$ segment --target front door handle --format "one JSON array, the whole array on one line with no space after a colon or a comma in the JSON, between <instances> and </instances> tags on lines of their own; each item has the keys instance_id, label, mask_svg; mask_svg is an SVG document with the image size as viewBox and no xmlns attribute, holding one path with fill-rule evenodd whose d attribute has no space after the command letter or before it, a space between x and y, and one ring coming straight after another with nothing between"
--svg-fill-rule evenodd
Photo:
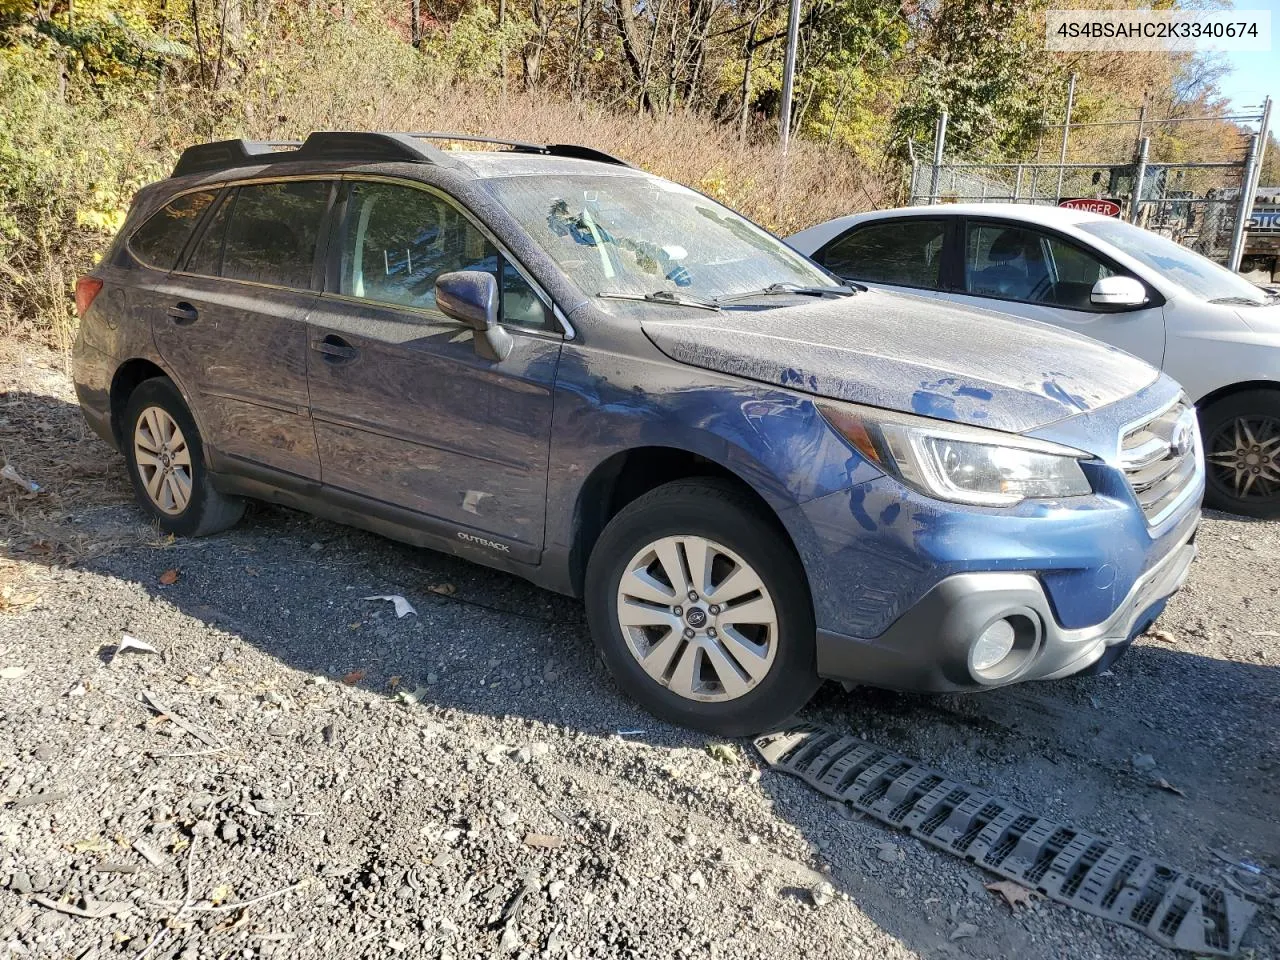
<instances>
[{"instance_id":1,"label":"front door handle","mask_svg":"<svg viewBox=\"0 0 1280 960\"><path fill-rule=\"evenodd\" d=\"M188 302L183 301L170 306L167 311L167 315L175 324L182 325L186 325L194 323L198 320L199 316L198 310Z\"/></svg>"},{"instance_id":2,"label":"front door handle","mask_svg":"<svg viewBox=\"0 0 1280 960\"><path fill-rule=\"evenodd\" d=\"M311 345L312 349L321 354L327 363L336 364L348 363L358 358L359 350L339 336L330 334L321 340L314 340Z\"/></svg>"}]
</instances>

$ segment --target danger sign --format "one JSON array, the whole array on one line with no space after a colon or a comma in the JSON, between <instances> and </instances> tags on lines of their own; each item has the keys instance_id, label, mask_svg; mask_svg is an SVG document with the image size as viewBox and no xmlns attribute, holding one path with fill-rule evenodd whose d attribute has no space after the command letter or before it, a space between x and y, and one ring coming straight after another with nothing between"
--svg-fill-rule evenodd
<instances>
[{"instance_id":1,"label":"danger sign","mask_svg":"<svg viewBox=\"0 0 1280 960\"><path fill-rule=\"evenodd\" d=\"M1064 208L1075 209L1111 217L1119 217L1121 207L1118 201L1110 199L1086 198L1072 198L1060 200L1058 205Z\"/></svg>"}]
</instances>

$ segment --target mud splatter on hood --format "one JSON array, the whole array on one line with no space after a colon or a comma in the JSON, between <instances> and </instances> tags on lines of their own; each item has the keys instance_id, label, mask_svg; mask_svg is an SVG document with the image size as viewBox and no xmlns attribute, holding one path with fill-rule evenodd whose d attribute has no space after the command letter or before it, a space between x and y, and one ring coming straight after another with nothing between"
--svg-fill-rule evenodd
<instances>
[{"instance_id":1,"label":"mud splatter on hood","mask_svg":"<svg viewBox=\"0 0 1280 960\"><path fill-rule=\"evenodd\" d=\"M1023 432L1112 403L1152 383L1159 374L1150 365L1111 346L1045 325L910 296L867 291L841 300L822 300L790 308L645 317L642 329L661 351L679 362L838 399L1010 432Z\"/></svg>"}]
</instances>

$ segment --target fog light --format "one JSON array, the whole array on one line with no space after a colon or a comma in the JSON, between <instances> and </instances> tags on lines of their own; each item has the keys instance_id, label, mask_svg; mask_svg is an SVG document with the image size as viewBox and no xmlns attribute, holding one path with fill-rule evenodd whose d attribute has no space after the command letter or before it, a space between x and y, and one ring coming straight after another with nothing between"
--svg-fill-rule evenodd
<instances>
[{"instance_id":1,"label":"fog light","mask_svg":"<svg viewBox=\"0 0 1280 960\"><path fill-rule=\"evenodd\" d=\"M974 644L971 653L970 662L973 669L978 672L986 672L1001 662L1013 649L1016 639L1015 627L1005 618L993 623L982 633Z\"/></svg>"}]
</instances>

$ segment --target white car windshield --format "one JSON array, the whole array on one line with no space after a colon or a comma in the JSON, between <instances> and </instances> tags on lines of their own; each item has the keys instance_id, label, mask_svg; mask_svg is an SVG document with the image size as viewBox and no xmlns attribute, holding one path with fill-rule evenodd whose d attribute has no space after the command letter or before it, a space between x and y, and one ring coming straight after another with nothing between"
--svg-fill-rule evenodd
<instances>
[{"instance_id":1,"label":"white car windshield","mask_svg":"<svg viewBox=\"0 0 1280 960\"><path fill-rule=\"evenodd\" d=\"M1117 220L1083 222L1078 225L1080 229L1097 237L1138 260L1201 299L1211 302L1251 305L1263 305L1269 302L1267 292L1216 263L1162 236Z\"/></svg>"},{"instance_id":2,"label":"white car windshield","mask_svg":"<svg viewBox=\"0 0 1280 960\"><path fill-rule=\"evenodd\" d=\"M838 282L776 238L716 202L683 186L652 176L565 175L494 178L485 185L564 273L588 296L657 296L670 302L710 302L768 288L838 288Z\"/></svg>"}]
</instances>

